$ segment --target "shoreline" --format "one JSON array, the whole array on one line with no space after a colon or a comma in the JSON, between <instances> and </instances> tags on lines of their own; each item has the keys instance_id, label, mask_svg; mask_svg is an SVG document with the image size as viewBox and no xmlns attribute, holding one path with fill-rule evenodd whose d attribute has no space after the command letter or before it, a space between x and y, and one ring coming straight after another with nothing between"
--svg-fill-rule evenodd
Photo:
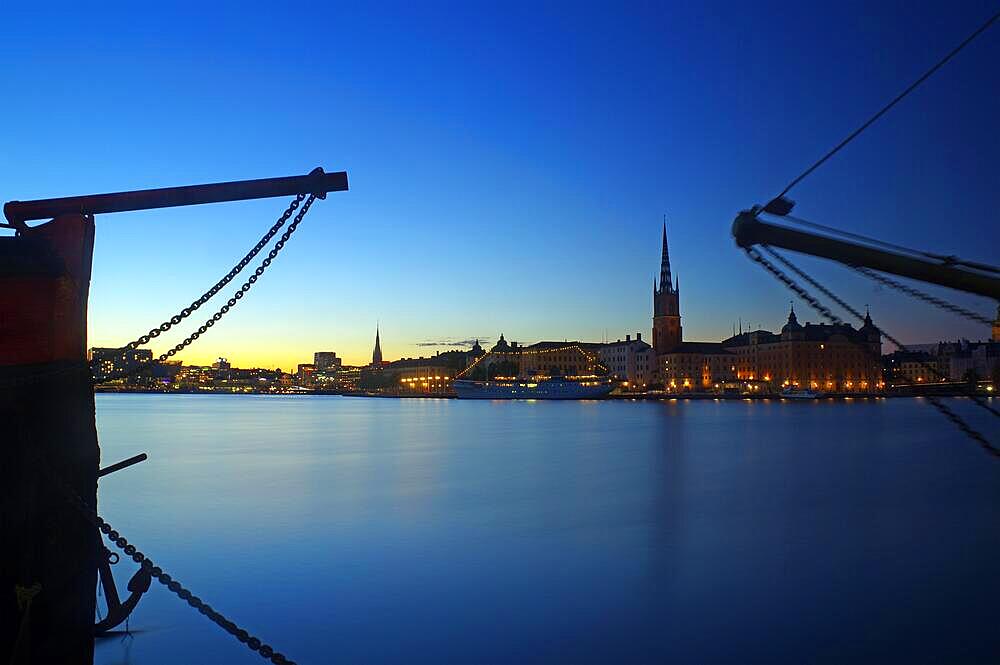
<instances>
[{"instance_id":1,"label":"shoreline","mask_svg":"<svg viewBox=\"0 0 1000 665\"><path fill-rule=\"evenodd\" d=\"M778 400L792 402L807 402L854 399L889 399L933 397L970 398L970 394L957 391L945 391L931 393L901 392L861 393L832 393L809 399L791 399L778 394L760 394L748 395L697 393L675 394L625 394L609 395L598 399L576 400L525 400L493 400L489 399L464 401L658 401L682 400L703 401L707 400L722 401L747 401ZM268 397L309 396L336 396L353 398L400 399L429 399L458 400L458 396L451 394L421 394L405 395L359 392L318 391L284 392L246 392L219 390L182 391L134 390L117 390L95 389L95 394L128 394L188 396L247 395ZM975 393L976 396L990 398L994 395L990 393Z\"/></svg>"}]
</instances>

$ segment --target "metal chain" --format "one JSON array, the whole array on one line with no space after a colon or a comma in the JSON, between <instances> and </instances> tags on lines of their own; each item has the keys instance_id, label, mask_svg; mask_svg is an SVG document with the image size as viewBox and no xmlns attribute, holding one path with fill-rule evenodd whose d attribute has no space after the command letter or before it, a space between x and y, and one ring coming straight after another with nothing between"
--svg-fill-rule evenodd
<instances>
[{"instance_id":1,"label":"metal chain","mask_svg":"<svg viewBox=\"0 0 1000 665\"><path fill-rule=\"evenodd\" d=\"M292 222L278 240L265 258L252 274L223 306L186 338L167 351L159 355L155 362L163 362L188 346L195 341L234 307L252 287L269 266L295 231L317 197L311 194L306 198L304 203ZM138 367L128 369L101 378L99 382L104 382L129 377L142 371L153 363L144 363ZM162 324L169 329L171 322L166 322ZM290 206L290 211L295 208Z\"/></svg>"},{"instance_id":2,"label":"metal chain","mask_svg":"<svg viewBox=\"0 0 1000 665\"><path fill-rule=\"evenodd\" d=\"M172 592L250 649L275 665L296 665L291 660L217 611L185 587L170 575L166 573L149 558L115 530L75 491L52 469L40 452L36 451L34 456L52 483L75 509L88 521L151 576L165 586Z\"/></svg>"},{"instance_id":3,"label":"metal chain","mask_svg":"<svg viewBox=\"0 0 1000 665\"><path fill-rule=\"evenodd\" d=\"M836 302L837 304L863 322L864 318L859 312L775 250L766 244L760 246L773 257ZM975 404L995 416L1000 418L1000 411L994 408L982 397L966 387L964 392ZM933 374L938 379L945 380L949 378L935 367L921 360L916 361L926 370ZM908 349L897 339L872 323L878 332L905 353Z\"/></svg>"},{"instance_id":4,"label":"metal chain","mask_svg":"<svg viewBox=\"0 0 1000 665\"><path fill-rule=\"evenodd\" d=\"M126 345L122 350L133 350L140 346L147 344L150 340L169 330L196 311L223 288L253 260L287 221L299 206L306 195L298 194L275 223L264 235L259 241L227 274L212 287L189 305L160 325ZM301 218L300 214L296 219L296 223Z\"/></svg>"},{"instance_id":5,"label":"metal chain","mask_svg":"<svg viewBox=\"0 0 1000 665\"><path fill-rule=\"evenodd\" d=\"M855 271L873 280L945 310L989 326L994 322L988 318L910 286L901 283L865 267L848 265Z\"/></svg>"},{"instance_id":6,"label":"metal chain","mask_svg":"<svg viewBox=\"0 0 1000 665\"><path fill-rule=\"evenodd\" d=\"M292 223L255 273L228 302L222 309L183 342L158 358L156 362L162 362L190 344L211 327L247 292L273 260L292 234L315 199L315 195L298 194L275 223L258 242L223 278L196 300L156 328L123 347L122 359L127 358L125 351L132 350L167 331L197 310L229 283L254 259L284 225L306 198L306 203L295 217ZM11 390L69 374L82 373L92 375L94 366L92 362L89 367L84 365L45 370L28 375L0 382L0 390ZM129 377L142 371L153 363L144 363L140 366L96 379L90 378L97 383Z\"/></svg>"},{"instance_id":7,"label":"metal chain","mask_svg":"<svg viewBox=\"0 0 1000 665\"><path fill-rule=\"evenodd\" d=\"M844 323L833 312L789 277L779 268L765 258L754 247L747 247L743 250L752 260L759 264L806 302L830 322L838 325ZM926 400L964 433L979 444L989 454L1000 459L1000 448L995 447L980 433L971 427L958 415L936 397L928 396ZM808 276L804 276L809 282L837 300L838 304L843 302ZM905 350L894 338L884 332L876 326L876 330L896 345ZM767 250L788 265L792 264L765 245L761 245ZM801 275L806 274L793 266L794 270ZM985 405L988 410L995 413L989 406ZM848 305L848 311L854 311Z\"/></svg>"}]
</instances>

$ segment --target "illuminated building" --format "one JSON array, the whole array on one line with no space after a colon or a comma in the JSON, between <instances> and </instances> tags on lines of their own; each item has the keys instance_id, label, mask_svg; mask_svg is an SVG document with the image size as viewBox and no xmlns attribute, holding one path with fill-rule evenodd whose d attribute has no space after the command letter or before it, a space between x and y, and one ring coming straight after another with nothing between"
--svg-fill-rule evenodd
<instances>
[{"instance_id":1,"label":"illuminated building","mask_svg":"<svg viewBox=\"0 0 1000 665\"><path fill-rule=\"evenodd\" d=\"M396 384L394 392L428 394L438 394L451 393L451 383L455 375L455 369L443 363L439 357L429 358L406 359L393 362L389 367Z\"/></svg>"},{"instance_id":2,"label":"illuminated building","mask_svg":"<svg viewBox=\"0 0 1000 665\"><path fill-rule=\"evenodd\" d=\"M653 347L656 354L659 380L668 392L720 392L732 390L743 392L776 392L788 387L809 388L829 392L872 392L883 388L881 365L881 337L868 314L859 330L847 324L799 324L793 308L780 334L762 330L742 332L721 342L687 342L683 340L679 302L679 282L671 283L670 262L664 225L659 285L654 280Z\"/></svg>"},{"instance_id":3,"label":"illuminated building","mask_svg":"<svg viewBox=\"0 0 1000 665\"><path fill-rule=\"evenodd\" d=\"M933 344L907 346L907 351L897 351L884 357L884 364L889 380L893 386L915 385L932 383L981 381L1000 382L1000 343L989 341L973 342L963 339L955 342L940 342Z\"/></svg>"},{"instance_id":4,"label":"illuminated building","mask_svg":"<svg viewBox=\"0 0 1000 665\"><path fill-rule=\"evenodd\" d=\"M721 344L735 356L734 363L737 380L772 390L791 387L831 392L873 392L883 388L881 360L881 335L867 313L863 326L857 330L848 324L799 324L793 308L779 335L763 330L741 333L726 340Z\"/></svg>"},{"instance_id":5,"label":"illuminated building","mask_svg":"<svg viewBox=\"0 0 1000 665\"><path fill-rule=\"evenodd\" d=\"M644 389L655 381L657 370L656 353L650 345L642 340L641 333L636 333L636 339L632 340L630 335L626 335L625 341L619 340L612 343L602 344L597 352L601 362L615 378L627 382L626 389L640 390Z\"/></svg>"},{"instance_id":6,"label":"illuminated building","mask_svg":"<svg viewBox=\"0 0 1000 665\"><path fill-rule=\"evenodd\" d=\"M991 340L994 342L1000 342L1000 305L998 305L996 317L992 324L992 331Z\"/></svg>"},{"instance_id":7,"label":"illuminated building","mask_svg":"<svg viewBox=\"0 0 1000 665\"><path fill-rule=\"evenodd\" d=\"M317 369L314 364L298 364L297 366L296 377L299 382L299 385L310 385L313 381L314 373L315 375Z\"/></svg>"},{"instance_id":8,"label":"illuminated building","mask_svg":"<svg viewBox=\"0 0 1000 665\"><path fill-rule=\"evenodd\" d=\"M334 368L338 368L342 366L342 359L338 358L335 352L329 351L319 351L314 353L314 364L317 370L326 370Z\"/></svg>"},{"instance_id":9,"label":"illuminated building","mask_svg":"<svg viewBox=\"0 0 1000 665\"><path fill-rule=\"evenodd\" d=\"M123 372L130 372L144 365L150 364L153 358L152 353L149 349L138 349L94 347L89 350L88 357L92 364L94 376L98 380Z\"/></svg>"},{"instance_id":10,"label":"illuminated building","mask_svg":"<svg viewBox=\"0 0 1000 665\"><path fill-rule=\"evenodd\" d=\"M670 351L658 356L659 370L659 377L665 389L670 392L685 392L689 391L710 392L721 392L728 388L735 388L736 375L734 354L721 343L713 342L680 342Z\"/></svg>"}]
</instances>

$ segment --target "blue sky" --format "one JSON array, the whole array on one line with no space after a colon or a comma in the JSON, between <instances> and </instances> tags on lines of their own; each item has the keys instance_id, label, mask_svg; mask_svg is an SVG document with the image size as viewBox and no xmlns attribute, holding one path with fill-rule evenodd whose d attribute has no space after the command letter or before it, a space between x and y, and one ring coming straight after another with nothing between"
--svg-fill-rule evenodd
<instances>
[{"instance_id":1,"label":"blue sky","mask_svg":"<svg viewBox=\"0 0 1000 665\"><path fill-rule=\"evenodd\" d=\"M680 277L686 339L719 340L737 319L779 328L792 296L736 250L728 231L736 211L767 199L995 11L990 2L960 2L489 4L224 4L3 6L4 91L0 199L12 200L305 173L315 166L350 172L351 190L320 201L268 273L228 317L181 357L203 363L223 354L239 365L288 366L309 360L314 350L335 350L352 363L369 359L376 320L381 321L386 358L437 351L420 343L499 335L515 340L616 338L650 328L652 278L658 272L660 220L666 213L674 270ZM994 27L906 101L793 191L800 216L852 231L995 263L1000 242L1000 129L1000 27ZM286 201L273 200L99 216L90 312L91 345L123 345L192 300L230 268L280 213ZM988 330L874 287L835 265L803 258L801 264L858 305L870 304L877 322L906 342L988 337ZM985 314L995 311L991 302L932 289ZM800 305L800 319L817 320Z\"/></svg>"}]
</instances>

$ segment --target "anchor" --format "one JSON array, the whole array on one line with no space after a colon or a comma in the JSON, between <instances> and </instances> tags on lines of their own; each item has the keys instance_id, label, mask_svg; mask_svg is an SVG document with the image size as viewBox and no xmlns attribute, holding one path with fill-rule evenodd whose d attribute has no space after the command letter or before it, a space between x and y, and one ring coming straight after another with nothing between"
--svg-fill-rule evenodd
<instances>
[{"instance_id":1,"label":"anchor","mask_svg":"<svg viewBox=\"0 0 1000 665\"><path fill-rule=\"evenodd\" d=\"M119 562L119 555L104 546L100 531L95 531L103 552L98 565L99 578L107 606L107 612L103 619L94 624L94 636L102 636L125 621L137 605L141 597L150 587L152 577L145 567L140 567L127 584L128 598L122 603L110 566ZM143 453L99 470L98 474L99 478L148 459L147 455Z\"/></svg>"}]
</instances>

